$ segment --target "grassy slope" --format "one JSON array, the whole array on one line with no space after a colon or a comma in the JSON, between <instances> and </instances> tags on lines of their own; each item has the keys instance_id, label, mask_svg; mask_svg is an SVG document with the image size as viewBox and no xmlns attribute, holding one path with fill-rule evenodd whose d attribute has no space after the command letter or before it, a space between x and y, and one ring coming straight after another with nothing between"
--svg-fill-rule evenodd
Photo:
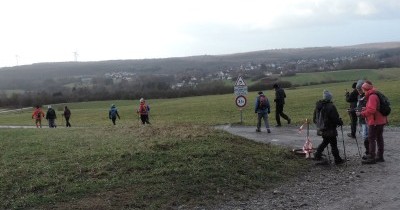
<instances>
[{"instance_id":1,"label":"grassy slope","mask_svg":"<svg viewBox=\"0 0 400 210\"><path fill-rule=\"evenodd\" d=\"M145 127L140 126L135 112L137 101L94 102L69 104L73 112L72 123L74 127L70 129L2 129L0 145L0 208L8 209L13 208L69 207L74 206L78 208L165 208L183 205L205 205L220 199L237 198L246 194L253 189L266 189L286 179L296 173L305 163L293 157L286 151L276 147L256 143L218 131L210 130L209 125L232 123L239 123L240 114L234 103L233 93L228 95L193 97L164 100L148 100L152 108L151 120L154 125ZM292 118L295 124L299 125L306 118L310 118L316 100L321 98L323 89L328 89L333 93L335 102L344 120L349 122L345 111L347 104L344 100L344 90L352 85L347 82L322 85L286 90L288 96L285 110ZM398 113L399 95L396 81L373 82L391 99L393 111L390 118L392 125L399 125ZM0 125L33 125L29 112L10 114L0 114ZM114 128L106 117L110 103L115 103L120 110L122 118ZM249 105L244 111L244 124L255 125L255 120L252 106L256 95L253 91L249 96ZM273 91L266 91L267 96L272 99Z\"/></svg>"}]
</instances>

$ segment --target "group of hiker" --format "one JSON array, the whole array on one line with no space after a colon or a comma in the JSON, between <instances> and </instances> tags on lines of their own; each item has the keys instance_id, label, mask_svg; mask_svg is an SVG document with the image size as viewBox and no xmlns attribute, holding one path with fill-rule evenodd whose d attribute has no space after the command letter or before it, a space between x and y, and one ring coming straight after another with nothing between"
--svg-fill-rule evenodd
<instances>
[{"instance_id":1,"label":"group of hiker","mask_svg":"<svg viewBox=\"0 0 400 210\"><path fill-rule=\"evenodd\" d=\"M268 133L272 133L271 132L268 119L268 115L271 111L271 107L268 99L261 90L259 93L258 91L258 96L256 97L255 106L255 112L257 115L257 127L256 132L261 132L261 119L263 119L266 128ZM273 87L275 90L275 97L274 101L276 105L275 108L276 111L275 114L276 123L277 121L276 127L280 127L282 126L280 118L284 118L287 122L289 125L291 122L291 118L287 116L287 115L283 113L283 107L284 109L286 95L284 89L278 84L274 84Z\"/></svg>"},{"instance_id":2,"label":"group of hiker","mask_svg":"<svg viewBox=\"0 0 400 210\"><path fill-rule=\"evenodd\" d=\"M142 98L138 101L140 102L139 107L136 111L137 115L138 114L143 125L148 124L150 124L149 119L150 106L145 102L144 98ZM112 121L113 125L116 125L116 120L117 118L120 119L120 116L116 107L113 103L109 111L109 119Z\"/></svg>"},{"instance_id":3,"label":"group of hiker","mask_svg":"<svg viewBox=\"0 0 400 210\"><path fill-rule=\"evenodd\" d=\"M351 124L351 132L346 136L356 140L358 148L356 133L358 123L360 126L360 131L363 141L365 149L365 153L362 157L362 164L374 164L378 162L384 162L384 149L383 128L388 122L387 116L390 112L389 104L386 97L374 87L371 81L365 80L359 80L352 84L353 91L351 93L346 90L345 95L345 99L349 104L348 112ZM343 122L332 100L333 94L327 90L323 90L322 99L317 101L315 107L313 115L313 121L316 125L317 129L317 135L322 136L322 142L317 148L314 154L314 160L320 161L325 160L323 156L323 151L330 145L335 164L343 164L346 160L341 158L339 153L337 136L338 136L337 128L340 127L343 134ZM268 120L268 115L271 111L271 106L267 98L261 90L255 100L255 112L257 115L257 125L256 132L261 132L261 120L263 119L268 133L271 133L270 126ZM281 127L280 117L284 118L290 124L291 120L283 111L286 95L284 91L278 84L274 84L276 111L275 115L277 124L276 127Z\"/></svg>"},{"instance_id":4,"label":"group of hiker","mask_svg":"<svg viewBox=\"0 0 400 210\"><path fill-rule=\"evenodd\" d=\"M32 119L34 119L37 128L42 128L42 119L45 118L48 122L49 128L56 128L57 126L55 121L57 117L55 110L50 106L52 105L48 105L48 109L46 114L44 113L39 105L37 105L34 110L32 115ZM150 124L149 118L150 106L145 102L144 98L141 98L140 101L139 107L136 111L141 120L142 124ZM112 104L108 114L109 119L112 121L113 125L116 125L116 118L120 119L120 116L116 107L116 105ZM66 127L71 127L70 120L71 114L71 110L66 106L65 106L63 111L62 116L66 121Z\"/></svg>"},{"instance_id":5,"label":"group of hiker","mask_svg":"<svg viewBox=\"0 0 400 210\"><path fill-rule=\"evenodd\" d=\"M378 162L384 162L384 149L383 128L388 122L387 116L390 112L386 97L374 87L371 81L358 80L358 81L352 84L353 91L350 93L346 90L345 96L350 105L348 111L351 123L351 133L347 133L349 137L356 140L357 146L358 148L357 136L356 138L357 122L361 127L360 131L364 142L365 151L365 155L362 156L362 164L374 164ZM325 111L320 114L325 123L325 128L320 125L324 123L319 123L320 128L323 141L319 146L313 158L320 161L322 152L328 144L330 144L332 153L335 159L335 164L340 164L345 161L339 156L337 145L337 134L336 127L340 126L342 130L343 123L339 116L335 107L332 102L332 95L327 91L325 91L323 100L318 102L314 114L314 122L318 125L318 112L325 108ZM321 106L321 104L328 104L325 106Z\"/></svg>"},{"instance_id":6,"label":"group of hiker","mask_svg":"<svg viewBox=\"0 0 400 210\"><path fill-rule=\"evenodd\" d=\"M55 121L57 118L56 112L55 111L50 104L49 106L48 104L48 109L46 114L44 113L39 105L37 105L34 110L31 118L35 120L35 124L37 128L42 128L42 119L44 118L48 121L49 127L50 128L56 128L57 126L55 122ZM71 116L71 112L69 108L66 106L65 105L63 115L61 116L65 117L66 123L66 127L71 127L71 125L69 121Z\"/></svg>"}]
</instances>

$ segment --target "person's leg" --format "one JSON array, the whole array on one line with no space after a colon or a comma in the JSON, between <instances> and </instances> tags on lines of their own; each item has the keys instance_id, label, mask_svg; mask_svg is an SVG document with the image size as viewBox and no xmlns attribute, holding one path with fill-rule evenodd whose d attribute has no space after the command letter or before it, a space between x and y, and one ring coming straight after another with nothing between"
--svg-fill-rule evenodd
<instances>
[{"instance_id":1,"label":"person's leg","mask_svg":"<svg viewBox=\"0 0 400 210\"><path fill-rule=\"evenodd\" d=\"M369 154L372 159L374 159L376 156L376 146L377 130L377 126L373 125L371 127L370 125L368 129L369 149Z\"/></svg>"},{"instance_id":2,"label":"person's leg","mask_svg":"<svg viewBox=\"0 0 400 210\"><path fill-rule=\"evenodd\" d=\"M277 124L277 126L281 126L280 116L283 111L283 106L278 104L276 104L275 116Z\"/></svg>"},{"instance_id":3,"label":"person's leg","mask_svg":"<svg viewBox=\"0 0 400 210\"><path fill-rule=\"evenodd\" d=\"M145 120L147 124L151 124L149 121L149 116L147 115L145 115Z\"/></svg>"},{"instance_id":4,"label":"person's leg","mask_svg":"<svg viewBox=\"0 0 400 210\"><path fill-rule=\"evenodd\" d=\"M265 112L263 116L264 120L264 123L268 133L270 133L271 132L269 128L270 126L269 127L268 113Z\"/></svg>"},{"instance_id":5,"label":"person's leg","mask_svg":"<svg viewBox=\"0 0 400 210\"><path fill-rule=\"evenodd\" d=\"M384 161L383 160L384 146L384 142L383 135L384 125L379 125L375 126L377 127L376 137L378 150L377 151L377 159Z\"/></svg>"},{"instance_id":6,"label":"person's leg","mask_svg":"<svg viewBox=\"0 0 400 210\"><path fill-rule=\"evenodd\" d=\"M146 116L144 115L140 115L140 118L143 125L146 123Z\"/></svg>"},{"instance_id":7,"label":"person's leg","mask_svg":"<svg viewBox=\"0 0 400 210\"><path fill-rule=\"evenodd\" d=\"M369 153L369 148L368 133L368 126L365 124L361 124L362 136L363 142L364 140L365 154L368 155Z\"/></svg>"},{"instance_id":8,"label":"person's leg","mask_svg":"<svg viewBox=\"0 0 400 210\"><path fill-rule=\"evenodd\" d=\"M355 112L350 112L351 128L351 136L354 137L356 136L357 124L357 116Z\"/></svg>"},{"instance_id":9,"label":"person's leg","mask_svg":"<svg viewBox=\"0 0 400 210\"><path fill-rule=\"evenodd\" d=\"M322 153L326 147L329 143L329 140L327 138L323 138L323 139L322 143L318 146L316 153L314 154L314 158L316 159L320 159L322 157Z\"/></svg>"},{"instance_id":10,"label":"person's leg","mask_svg":"<svg viewBox=\"0 0 400 210\"><path fill-rule=\"evenodd\" d=\"M287 120L288 124L290 124L291 120L284 112L283 114L283 109L284 105L282 105L282 109L280 113L280 116L286 120Z\"/></svg>"},{"instance_id":11,"label":"person's leg","mask_svg":"<svg viewBox=\"0 0 400 210\"><path fill-rule=\"evenodd\" d=\"M257 113L257 126L256 131L259 132L261 131L261 118L263 117L262 113Z\"/></svg>"},{"instance_id":12,"label":"person's leg","mask_svg":"<svg viewBox=\"0 0 400 210\"><path fill-rule=\"evenodd\" d=\"M114 125L116 125L116 117L112 117L113 126Z\"/></svg>"},{"instance_id":13,"label":"person's leg","mask_svg":"<svg viewBox=\"0 0 400 210\"><path fill-rule=\"evenodd\" d=\"M333 156L335 160L335 163L338 164L342 163L343 161L343 160L340 156L337 144L337 138L335 137L331 137L333 138L329 138L329 140L331 147L331 151Z\"/></svg>"},{"instance_id":14,"label":"person's leg","mask_svg":"<svg viewBox=\"0 0 400 210\"><path fill-rule=\"evenodd\" d=\"M66 119L66 125L67 127L71 127L71 125L69 121L70 118L68 117L64 118Z\"/></svg>"}]
</instances>

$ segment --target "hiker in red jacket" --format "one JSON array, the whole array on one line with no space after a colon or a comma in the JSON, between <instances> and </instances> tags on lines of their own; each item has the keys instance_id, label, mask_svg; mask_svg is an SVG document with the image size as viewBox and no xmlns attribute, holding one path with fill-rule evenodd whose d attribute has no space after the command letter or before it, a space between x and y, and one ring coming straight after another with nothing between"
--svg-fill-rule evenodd
<instances>
[{"instance_id":1,"label":"hiker in red jacket","mask_svg":"<svg viewBox=\"0 0 400 210\"><path fill-rule=\"evenodd\" d=\"M384 148L383 129L385 124L387 124L387 117L381 114L378 109L380 101L378 95L376 94L377 90L375 89L370 81L366 81L362 86L362 90L365 94L365 97L367 101L366 107L361 110L363 111L355 113L359 116L365 117L368 125L368 134L369 150L369 154L366 159L361 162L364 164L374 164L377 162L384 162L383 154L384 152ZM378 147L377 155L376 152L376 147Z\"/></svg>"},{"instance_id":2,"label":"hiker in red jacket","mask_svg":"<svg viewBox=\"0 0 400 210\"><path fill-rule=\"evenodd\" d=\"M149 119L149 113L150 109L149 105L146 104L144 99L142 97L140 100L139 110L138 108L137 112L140 116L140 118L142 122L143 125L147 123L148 124L150 124Z\"/></svg>"},{"instance_id":3,"label":"hiker in red jacket","mask_svg":"<svg viewBox=\"0 0 400 210\"><path fill-rule=\"evenodd\" d=\"M35 119L35 123L37 128L42 128L41 121L42 117L43 119L45 115L43 111L41 110L39 105L37 105L33 112L32 117L32 119Z\"/></svg>"}]
</instances>

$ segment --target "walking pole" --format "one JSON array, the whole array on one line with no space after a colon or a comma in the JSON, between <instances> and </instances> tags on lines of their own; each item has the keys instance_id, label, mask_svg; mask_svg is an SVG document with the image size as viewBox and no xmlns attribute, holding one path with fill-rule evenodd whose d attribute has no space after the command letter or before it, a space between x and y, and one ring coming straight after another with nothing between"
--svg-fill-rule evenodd
<instances>
[{"instance_id":1,"label":"walking pole","mask_svg":"<svg viewBox=\"0 0 400 210\"><path fill-rule=\"evenodd\" d=\"M358 155L359 153L360 158L362 158L359 145L358 142L357 137L355 137L355 140L357 145L358 151Z\"/></svg>"},{"instance_id":2,"label":"walking pole","mask_svg":"<svg viewBox=\"0 0 400 210\"><path fill-rule=\"evenodd\" d=\"M347 158L346 154L345 145L344 139L343 128L341 124L340 128L341 126L341 131L343 143L343 147L345 160L347 163Z\"/></svg>"}]
</instances>

